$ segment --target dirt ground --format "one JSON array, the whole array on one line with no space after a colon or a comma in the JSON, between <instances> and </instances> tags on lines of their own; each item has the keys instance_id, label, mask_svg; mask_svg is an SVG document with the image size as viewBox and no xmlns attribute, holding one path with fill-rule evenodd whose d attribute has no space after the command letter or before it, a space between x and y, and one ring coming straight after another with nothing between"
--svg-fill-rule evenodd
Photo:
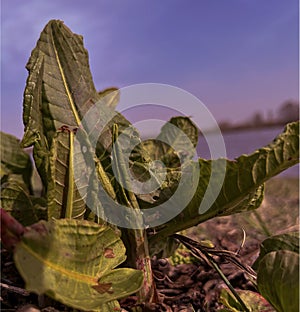
<instances>
[{"instance_id":1,"label":"dirt ground","mask_svg":"<svg viewBox=\"0 0 300 312\"><path fill-rule=\"evenodd\" d=\"M246 234L246 240L239 253L241 263L251 266L258 256L260 243L268 236L291 230L298 229L299 223L299 180L295 178L280 177L270 180L266 185L265 198L260 208L255 211L227 217L216 218L188 230L186 234L191 238L198 241L203 240L210 240L218 248L235 252L240 248L243 240L243 229ZM173 266L168 259L153 259L153 271L161 304L141 307L143 311L167 311L180 312L197 311L216 311L223 307L219 300L220 290L226 286L215 270L204 261L197 261L193 263L184 263ZM35 312L75 311L44 296L39 297L24 290L24 284L13 264L12 258L8 251L1 249L1 311L12 311ZM246 274L231 264L225 263L219 258L220 265L223 272L235 289L240 289L256 291ZM131 311L136 304L136 297L132 296L120 302L124 311ZM274 311L271 307L268 311Z\"/></svg>"}]
</instances>

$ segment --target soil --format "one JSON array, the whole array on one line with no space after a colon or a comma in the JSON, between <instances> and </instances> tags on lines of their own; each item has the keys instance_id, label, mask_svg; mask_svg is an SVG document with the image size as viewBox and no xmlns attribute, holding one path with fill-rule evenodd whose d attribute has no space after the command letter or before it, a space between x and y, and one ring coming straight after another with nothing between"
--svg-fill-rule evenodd
<instances>
[{"instance_id":1,"label":"soil","mask_svg":"<svg viewBox=\"0 0 300 312\"><path fill-rule=\"evenodd\" d=\"M239 259L242 264L251 266L259 254L259 244L268 236L291 230L298 229L299 221L299 179L293 178L280 177L270 180L266 185L265 198L260 208L255 211L226 217L215 218L189 230L184 234L197 241L210 240L217 249L228 250L235 252L239 251ZM168 259L152 259L153 271L160 303L147 306L140 305L143 311L168 311L172 312L205 311L217 311L223 307L219 299L221 289L227 287L216 271L205 261L198 260L191 263L184 263L173 266ZM35 312L75 311L45 296L38 296L26 291L23 282L14 265L11 253L2 248L1 253L1 311L12 311ZM247 274L233 265L225 261L220 256L216 260L227 278L235 289L256 291ZM134 295L121 301L122 311L132 311L137 305L137 299ZM241 248L244 230L247 239ZM189 256L187 251L185 256ZM271 307L269 311L273 311Z\"/></svg>"}]
</instances>

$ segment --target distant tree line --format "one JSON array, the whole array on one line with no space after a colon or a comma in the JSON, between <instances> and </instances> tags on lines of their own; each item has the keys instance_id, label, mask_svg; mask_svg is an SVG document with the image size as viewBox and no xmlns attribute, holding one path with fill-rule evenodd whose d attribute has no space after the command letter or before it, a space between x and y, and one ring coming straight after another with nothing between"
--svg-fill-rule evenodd
<instances>
[{"instance_id":1,"label":"distant tree line","mask_svg":"<svg viewBox=\"0 0 300 312\"><path fill-rule=\"evenodd\" d=\"M250 123L257 126L259 125L268 124L285 124L294 121L299 120L299 103L295 100L288 100L281 104L275 115L270 111L267 117L268 118L264 118L261 112L255 112L251 119L250 118Z\"/></svg>"},{"instance_id":2,"label":"distant tree line","mask_svg":"<svg viewBox=\"0 0 300 312\"><path fill-rule=\"evenodd\" d=\"M289 101L285 101L280 107L278 111L277 119L282 122L285 123L286 123L299 120L299 102L298 102L294 100L287 100Z\"/></svg>"},{"instance_id":3,"label":"distant tree line","mask_svg":"<svg viewBox=\"0 0 300 312\"><path fill-rule=\"evenodd\" d=\"M283 125L287 123L299 120L299 102L293 99L289 99L280 105L280 106L276 112L270 111L268 112L268 116L265 118L263 115L263 113L258 111L253 114L248 121L241 123L232 125L230 122L224 121L220 122L219 125L222 131L236 130L243 129L262 127L268 127L272 126Z\"/></svg>"}]
</instances>

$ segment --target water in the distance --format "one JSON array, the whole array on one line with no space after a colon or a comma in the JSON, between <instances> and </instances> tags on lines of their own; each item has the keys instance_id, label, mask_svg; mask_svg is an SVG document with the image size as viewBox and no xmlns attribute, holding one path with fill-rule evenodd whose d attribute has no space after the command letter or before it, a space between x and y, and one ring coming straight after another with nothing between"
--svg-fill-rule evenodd
<instances>
[{"instance_id":1,"label":"water in the distance","mask_svg":"<svg viewBox=\"0 0 300 312\"><path fill-rule=\"evenodd\" d=\"M226 148L227 159L233 159L238 157L243 154L249 154L273 141L273 139L283 131L283 128L266 128L268 129L249 130L232 132L224 133L223 136ZM207 159L212 159L206 142L204 137L200 137L197 149L198 155L199 157ZM298 177L299 171L299 164L282 173L286 176Z\"/></svg>"}]
</instances>

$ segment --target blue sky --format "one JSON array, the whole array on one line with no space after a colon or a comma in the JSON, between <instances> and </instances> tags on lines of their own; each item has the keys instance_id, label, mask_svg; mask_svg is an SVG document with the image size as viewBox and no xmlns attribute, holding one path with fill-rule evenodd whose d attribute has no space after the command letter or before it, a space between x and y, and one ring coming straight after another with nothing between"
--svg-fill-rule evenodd
<instances>
[{"instance_id":1,"label":"blue sky","mask_svg":"<svg viewBox=\"0 0 300 312\"><path fill-rule=\"evenodd\" d=\"M21 138L23 132L22 117L22 101L27 73L25 65L42 29L50 19L61 19L73 32L83 35L85 46L89 52L91 69L96 87L100 90L110 86L124 87L136 83L153 82L174 85L192 93L204 103L217 120L243 121L259 110L265 114L271 110L276 111L282 102L288 99L298 99L298 14L298 0L174 0L154 1L138 0L101 0L97 1L57 0L1 0L1 129Z\"/></svg>"}]
</instances>

